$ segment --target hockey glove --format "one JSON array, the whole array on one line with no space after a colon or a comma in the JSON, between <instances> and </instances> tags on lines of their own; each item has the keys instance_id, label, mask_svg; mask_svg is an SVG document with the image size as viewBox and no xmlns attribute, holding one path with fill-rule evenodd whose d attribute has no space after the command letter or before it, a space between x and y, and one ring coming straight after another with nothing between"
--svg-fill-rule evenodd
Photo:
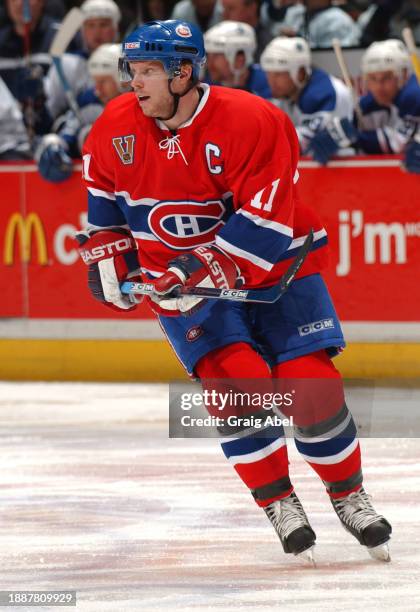
<instances>
[{"instance_id":1,"label":"hockey glove","mask_svg":"<svg viewBox=\"0 0 420 612\"><path fill-rule=\"evenodd\" d=\"M129 230L118 227L101 230L93 230L79 233L75 236L79 243L79 253L83 261L88 267L88 286L94 298L100 301L114 310L130 310L136 307L137 299L135 304L128 296L123 295L120 290L120 283L128 279L141 281L137 247L136 243Z\"/></svg>"},{"instance_id":2,"label":"hockey glove","mask_svg":"<svg viewBox=\"0 0 420 612\"><path fill-rule=\"evenodd\" d=\"M182 314L189 316L204 304L205 299L197 297L184 296L176 297L176 290L182 286L190 287L233 288L239 285L239 269L231 258L216 246L208 247L202 246L177 257L169 263L168 271L155 282L156 295L151 299L159 308L154 307L155 313L170 316Z\"/></svg>"},{"instance_id":3,"label":"hockey glove","mask_svg":"<svg viewBox=\"0 0 420 612\"><path fill-rule=\"evenodd\" d=\"M357 141L357 131L353 124L346 118L341 119L334 117L324 128L315 133L309 145L308 149L316 161L323 165L327 164L331 157L333 157L339 149L347 148Z\"/></svg>"},{"instance_id":4,"label":"hockey glove","mask_svg":"<svg viewBox=\"0 0 420 612\"><path fill-rule=\"evenodd\" d=\"M404 165L407 171L413 173L420 174L420 134L417 134L407 145L405 150L405 154Z\"/></svg>"},{"instance_id":5,"label":"hockey glove","mask_svg":"<svg viewBox=\"0 0 420 612\"><path fill-rule=\"evenodd\" d=\"M44 179L51 182L56 183L62 182L71 176L73 169L72 161L67 152L68 147L66 142L56 134L51 133L43 137L35 152L34 156L37 163L39 172Z\"/></svg>"}]
</instances>

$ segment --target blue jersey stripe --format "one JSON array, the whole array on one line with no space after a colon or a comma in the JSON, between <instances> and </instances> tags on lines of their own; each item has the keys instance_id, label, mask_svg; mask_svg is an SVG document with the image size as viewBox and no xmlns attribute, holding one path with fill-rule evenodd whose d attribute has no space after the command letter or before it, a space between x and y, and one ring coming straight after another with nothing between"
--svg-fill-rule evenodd
<instances>
[{"instance_id":1,"label":"blue jersey stripe","mask_svg":"<svg viewBox=\"0 0 420 612\"><path fill-rule=\"evenodd\" d=\"M238 248L273 264L278 261L279 253L284 253L292 241L291 237L271 229L257 225L251 220L240 214L235 214L230 218L228 222L217 234L227 242Z\"/></svg>"},{"instance_id":2,"label":"blue jersey stripe","mask_svg":"<svg viewBox=\"0 0 420 612\"><path fill-rule=\"evenodd\" d=\"M93 195L88 192L88 222L94 225L101 227L116 225L125 225L127 222L123 213L115 203L115 202L107 198Z\"/></svg>"}]
</instances>

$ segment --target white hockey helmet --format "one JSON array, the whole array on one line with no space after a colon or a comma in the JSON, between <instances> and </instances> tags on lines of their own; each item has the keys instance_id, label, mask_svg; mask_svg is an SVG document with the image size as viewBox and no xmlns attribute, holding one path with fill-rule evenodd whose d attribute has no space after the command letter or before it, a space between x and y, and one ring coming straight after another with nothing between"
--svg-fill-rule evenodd
<instances>
[{"instance_id":1,"label":"white hockey helmet","mask_svg":"<svg viewBox=\"0 0 420 612\"><path fill-rule=\"evenodd\" d=\"M397 39L391 39L383 41L375 42L370 45L363 55L361 61L361 71L363 75L375 72L393 71L398 77L402 78L404 69L410 72L411 68L410 56L406 47L403 42Z\"/></svg>"},{"instance_id":2,"label":"white hockey helmet","mask_svg":"<svg viewBox=\"0 0 420 612\"><path fill-rule=\"evenodd\" d=\"M92 53L88 60L88 71L91 76L112 76L117 84L120 85L119 70L118 71L119 60L122 53L122 49L120 44L102 44Z\"/></svg>"},{"instance_id":3,"label":"white hockey helmet","mask_svg":"<svg viewBox=\"0 0 420 612\"><path fill-rule=\"evenodd\" d=\"M297 79L300 68L305 68L307 75L311 75L311 54L309 46L306 40L300 37L276 37L267 45L262 54L260 60L261 66L265 72L289 72L290 76L297 87L301 88L304 84Z\"/></svg>"},{"instance_id":4,"label":"white hockey helmet","mask_svg":"<svg viewBox=\"0 0 420 612\"><path fill-rule=\"evenodd\" d=\"M117 27L121 18L121 13L117 4L112 0L85 0L80 8L84 15L84 20L100 18L107 18L112 20Z\"/></svg>"},{"instance_id":5,"label":"white hockey helmet","mask_svg":"<svg viewBox=\"0 0 420 612\"><path fill-rule=\"evenodd\" d=\"M207 53L218 53L223 54L226 58L232 71L235 72L235 60L238 52L243 52L245 57L245 67L249 67L254 62L254 55L257 47L257 43L255 31L253 27L246 23L235 21L227 20L219 23L207 30L204 35L204 40L205 48Z\"/></svg>"}]
</instances>

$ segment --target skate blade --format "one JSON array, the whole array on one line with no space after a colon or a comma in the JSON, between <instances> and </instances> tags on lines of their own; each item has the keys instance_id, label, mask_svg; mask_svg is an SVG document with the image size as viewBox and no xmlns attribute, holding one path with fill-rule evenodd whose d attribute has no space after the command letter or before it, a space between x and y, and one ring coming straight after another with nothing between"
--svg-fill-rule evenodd
<instances>
[{"instance_id":1,"label":"skate blade","mask_svg":"<svg viewBox=\"0 0 420 612\"><path fill-rule=\"evenodd\" d=\"M386 543L385 543L378 546L371 548L366 549L368 550L369 554L373 559L385 562L390 562L391 560L388 544Z\"/></svg>"},{"instance_id":2,"label":"skate blade","mask_svg":"<svg viewBox=\"0 0 420 612\"><path fill-rule=\"evenodd\" d=\"M316 564L314 556L314 551L315 545L312 545L312 546L305 550L295 555L298 558L305 562L306 565L311 565L312 567L316 567Z\"/></svg>"}]
</instances>

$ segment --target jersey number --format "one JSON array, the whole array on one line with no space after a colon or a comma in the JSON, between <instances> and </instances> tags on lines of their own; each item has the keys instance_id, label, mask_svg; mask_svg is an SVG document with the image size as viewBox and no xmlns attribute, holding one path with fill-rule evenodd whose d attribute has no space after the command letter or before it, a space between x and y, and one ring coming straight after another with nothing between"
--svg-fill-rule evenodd
<instances>
[{"instance_id":1,"label":"jersey number","mask_svg":"<svg viewBox=\"0 0 420 612\"><path fill-rule=\"evenodd\" d=\"M272 205L278 186L280 182L280 179L276 179L276 180L272 182L272 188L267 202L265 203L262 202L262 198L265 191L265 188L260 191L252 198L251 202L251 206L260 210L265 211L272 211Z\"/></svg>"},{"instance_id":2,"label":"jersey number","mask_svg":"<svg viewBox=\"0 0 420 612\"><path fill-rule=\"evenodd\" d=\"M83 155L83 161L82 178L83 178L87 181L94 181L94 179L90 176L89 171L91 159L91 154L87 154Z\"/></svg>"}]
</instances>

